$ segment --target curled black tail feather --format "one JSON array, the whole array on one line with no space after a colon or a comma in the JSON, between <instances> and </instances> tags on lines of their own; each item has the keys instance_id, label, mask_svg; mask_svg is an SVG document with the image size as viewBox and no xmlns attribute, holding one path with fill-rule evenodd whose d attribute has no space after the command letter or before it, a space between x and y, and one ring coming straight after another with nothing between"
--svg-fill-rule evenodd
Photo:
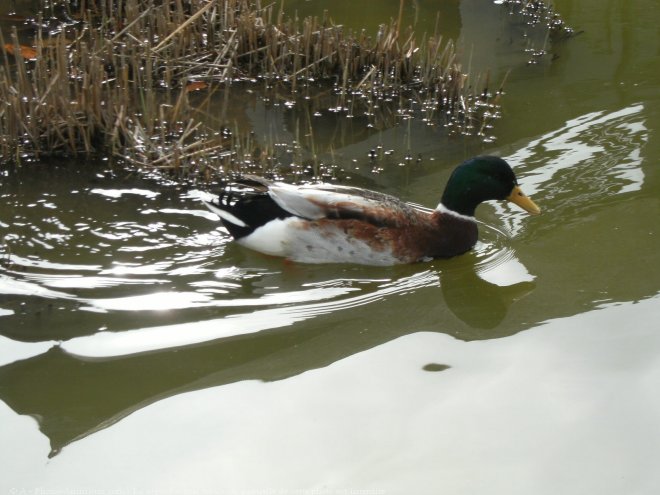
<instances>
[{"instance_id":1,"label":"curled black tail feather","mask_svg":"<svg viewBox=\"0 0 660 495\"><path fill-rule=\"evenodd\" d=\"M264 182L252 180L248 177L225 186L219 193L217 201L212 202L213 206L230 214L244 223L246 225L238 225L226 219L221 217L223 225L236 240L251 234L260 227L273 220L286 218L293 215L282 208L270 197L267 191L268 186Z\"/></svg>"}]
</instances>

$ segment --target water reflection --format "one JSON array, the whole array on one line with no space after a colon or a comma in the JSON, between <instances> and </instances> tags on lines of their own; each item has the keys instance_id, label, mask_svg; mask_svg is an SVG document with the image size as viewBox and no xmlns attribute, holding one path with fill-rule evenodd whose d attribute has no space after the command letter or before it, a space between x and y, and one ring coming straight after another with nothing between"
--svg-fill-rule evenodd
<instances>
[{"instance_id":1,"label":"water reflection","mask_svg":"<svg viewBox=\"0 0 660 495\"><path fill-rule=\"evenodd\" d=\"M647 176L642 168L642 151L648 139L645 104L637 103L613 110L590 111L520 146L508 159L518 165L526 188L540 195L547 214L533 225L511 210L491 219L501 230L482 228L482 241L475 252L455 260L439 260L431 264L382 270L344 266L322 267L289 266L230 245L213 217L197 204L195 194L138 178L120 179L110 171L49 169L34 175L10 173L3 185L6 208L0 214L6 246L0 280L0 317L3 335L0 374L0 398L18 413L34 417L56 453L66 445L110 425L145 406L186 392L250 380L275 381L321 368L403 336L425 331L443 333L464 341L483 340L511 335L551 317L584 311L603 301L650 294L654 281L638 277L617 276L616 283L605 265L594 271L593 251L617 239L621 252L642 252L638 259L650 258L658 247L630 236L631 249L621 248L621 239L597 238L593 249L587 243L597 233L628 225L638 217L627 207L614 216L612 196L630 195L643 187ZM388 183L394 189L422 182L418 200L428 202L426 184L443 173L419 167L412 169L396 168L374 179L367 168L361 181ZM341 143L344 152L364 157L370 148L399 132L358 134L346 124L335 141L321 138L320 143ZM606 209L608 213L594 229L583 234L562 226L567 221L588 223L578 211ZM291 131L304 116L281 106L270 122L285 122ZM415 149L437 149L436 135L412 132L425 143L412 143ZM539 254L533 261L534 275L541 273L540 294L517 303L537 290L537 281L525 267L533 249ZM428 371L446 370L450 362L427 364ZM329 119L325 138L331 137L340 122ZM634 270L635 260L626 260L626 269ZM606 282L623 289L616 294ZM254 111L267 112L259 102ZM44 192L41 182L47 181L50 189Z\"/></svg>"},{"instance_id":2,"label":"water reflection","mask_svg":"<svg viewBox=\"0 0 660 495\"><path fill-rule=\"evenodd\" d=\"M651 493L657 486L657 433L658 334L653 325L660 303L658 292L658 184L657 24L651 15L637 15L632 6L594 1L560 5L587 34L564 46L552 66L512 71L505 102L509 115L498 128L501 147L483 149L460 141L442 141L434 130L402 126L377 133L357 132L356 125L328 118L320 144L336 146L337 162L357 164L349 170L356 185L381 189L427 205L435 199L453 163L483 151L501 154L515 164L522 183L539 197L545 214L532 222L513 211L484 207L478 215L500 232L484 228L476 251L459 259L388 269L293 266L258 256L226 242L228 238L190 192L136 177L120 177L99 164L67 170L52 164L2 172L0 220L0 397L14 412L3 409L4 481L54 488L108 489L119 471L163 492L192 479L185 489L217 490L258 477L308 488L368 480L363 486L394 486L396 492L473 493L487 486L492 493L571 493L577 479L593 493ZM325 119L264 102L256 95L229 99L238 126L276 143L294 141L296 126ZM496 42L483 35L464 47L475 69L509 70L515 56L508 28ZM400 168L395 158L374 176L366 156L380 144L404 154L408 147L425 154L423 163ZM460 14L465 34L494 32L481 5L471 2L446 2L454 18ZM34 442L35 423L20 414L33 417L55 453L78 439L89 437L44 467L43 437ZM502 472L520 476L514 489ZM88 436L123 419L119 425L92 438ZM655 7L647 1L638 4L650 13Z\"/></svg>"},{"instance_id":3,"label":"water reflection","mask_svg":"<svg viewBox=\"0 0 660 495\"><path fill-rule=\"evenodd\" d=\"M102 331L86 337L77 337L53 346L46 352L42 345L33 357L0 367L0 397L16 412L37 418L40 430L50 439L53 456L70 443L111 425L136 410L167 397L189 391L248 380L274 381L293 376L309 370L327 366L337 361L405 335L424 330L447 332L460 339L469 340L501 336L510 330L496 328L506 315L508 307L534 285L511 277L503 287L489 282L479 275L479 260L484 261L478 252L461 263L440 262L435 267L390 280L340 279L322 281L306 291L322 294L327 301L309 302L320 297L303 293L298 301L285 299L269 308L246 313L234 313L223 318L116 332ZM259 282L266 287L282 282L280 271L270 280L262 275ZM390 323L403 318L411 322L407 327ZM132 311L128 304L118 304L113 310ZM464 324L457 328L452 318L459 318ZM177 298L176 304L191 303L184 298ZM484 245L479 249L492 254L492 249ZM254 302L263 305L269 304L256 298ZM421 295L426 302L420 307Z\"/></svg>"},{"instance_id":4,"label":"water reflection","mask_svg":"<svg viewBox=\"0 0 660 495\"><path fill-rule=\"evenodd\" d=\"M529 275L514 268L517 262L503 233L483 225L482 241L475 252L465 258L386 270L353 266L290 266L226 243L228 236L200 206L195 191L183 193L153 182L121 179L108 174L61 168L46 201L30 185L30 178L17 174L8 199L21 221L0 218L13 235L6 244L0 276L0 301L4 353L0 357L0 398L19 414L35 417L42 432L51 440L52 456L68 444L111 425L140 408L182 392L249 380L275 381L321 367L419 330L445 332L467 341L512 333L511 327L498 327L519 293L521 283L527 288ZM45 215L30 205L46 205L57 214ZM67 233L67 239L52 237L50 228ZM72 195L56 191L73 187L78 192Z\"/></svg>"},{"instance_id":5,"label":"water reflection","mask_svg":"<svg viewBox=\"0 0 660 495\"><path fill-rule=\"evenodd\" d=\"M552 223L545 222L540 228L553 228L560 221L569 221L573 218L584 215L584 209L593 208L612 201L612 195L623 195L642 190L645 174L642 165L644 148L649 138L649 130L646 123L647 115L643 104L635 104L615 111L595 111L570 120L561 127L531 141L505 159L525 170L525 188L532 195L540 191L549 207L544 211L553 217ZM511 232L517 235L521 233L524 223L519 215L505 213L506 207L496 206Z\"/></svg>"},{"instance_id":6,"label":"water reflection","mask_svg":"<svg viewBox=\"0 0 660 495\"><path fill-rule=\"evenodd\" d=\"M116 177L112 172L61 167L49 170L51 187L47 193L32 185L33 177L19 172L10 175L5 197L18 223L2 211L0 221L11 234L5 242L0 276L0 303L4 352L0 357L0 396L15 412L37 418L40 430L50 439L53 455L70 443L106 427L146 405L183 392L249 380L271 381L298 375L412 333L430 331L446 333L463 340L486 339L518 332L520 325L502 325L510 305L534 284L510 246L511 238L502 231L482 224L482 239L473 253L458 259L384 269L347 265L291 265L227 243L228 235L200 204L198 191L184 191L149 179ZM66 232L66 238L55 236L53 232Z\"/></svg>"},{"instance_id":7,"label":"water reflection","mask_svg":"<svg viewBox=\"0 0 660 495\"><path fill-rule=\"evenodd\" d=\"M16 221L2 213L2 228L11 230L0 275L0 304L3 333L16 358L6 358L0 370L0 398L18 413L37 417L41 431L50 439L53 454L68 444L112 424L144 406L187 391L251 380L274 381L323 367L405 335L426 331L443 333L464 341L489 339L516 334L544 318L548 310L516 303L536 290L536 278L525 266L528 227L515 212L503 212L497 228L481 225L481 241L473 253L451 260L437 260L430 264L376 269L368 267L287 265L227 243L229 237L199 205L197 193L139 179L124 180L107 173L89 172L95 179L61 168L45 194L39 188L16 184L6 198ZM569 180L573 204L601 201L602 183L621 195L641 186L644 176L636 165L645 134L640 104L621 111L586 115L522 148L511 161L520 162L525 184L543 191L543 205L560 212L562 191L557 177L566 170L577 171ZM614 132L620 139L614 162L604 170L601 165L606 137ZM562 216L551 216L534 230L534 244L542 244L544 233L558 227ZM543 268L546 295L554 271ZM558 158L537 166L551 150ZM577 306L567 298L563 312ZM534 273L545 264L536 259Z\"/></svg>"},{"instance_id":8,"label":"water reflection","mask_svg":"<svg viewBox=\"0 0 660 495\"><path fill-rule=\"evenodd\" d=\"M486 281L476 270L457 267L442 271L440 275L443 299L453 314L467 325L456 337L466 340L484 339L484 329L493 330L504 320L511 304L532 291L535 285L533 282L525 280L503 286Z\"/></svg>"}]
</instances>

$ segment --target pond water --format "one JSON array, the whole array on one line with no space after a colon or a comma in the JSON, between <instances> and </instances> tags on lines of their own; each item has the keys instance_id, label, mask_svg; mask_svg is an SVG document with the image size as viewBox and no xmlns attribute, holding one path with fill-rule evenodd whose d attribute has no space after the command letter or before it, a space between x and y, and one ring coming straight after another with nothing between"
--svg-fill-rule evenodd
<instances>
[{"instance_id":1,"label":"pond water","mask_svg":"<svg viewBox=\"0 0 660 495\"><path fill-rule=\"evenodd\" d=\"M552 47L553 58L529 66L516 33L521 27L495 6L464 0L443 6L442 30L455 39L474 70L511 71L493 144L449 137L418 122L336 139L335 129L321 118L315 132L329 143L347 181L394 194L416 203L434 207L452 168L464 158L483 153L502 155L512 163L524 188L544 211L537 218L495 203L479 207L480 241L474 251L458 258L390 268L294 264L256 254L233 244L215 217L201 205L199 189L115 170L102 163L44 163L1 171L0 364L0 489L1 493L380 494L654 493L660 483L660 329L660 172L660 38L654 1L558 0L554 7L580 35ZM354 2L288 1L285 7L304 15L328 8L336 22L369 28L398 15L398 2L370 2L369 15ZM258 133L276 133L279 141L293 139L286 108L268 108L254 97L241 116ZM432 5L418 1L405 17L433 25L437 16ZM375 172L367 154L377 147L393 151ZM398 162L411 149L422 159L402 166Z\"/></svg>"}]
</instances>

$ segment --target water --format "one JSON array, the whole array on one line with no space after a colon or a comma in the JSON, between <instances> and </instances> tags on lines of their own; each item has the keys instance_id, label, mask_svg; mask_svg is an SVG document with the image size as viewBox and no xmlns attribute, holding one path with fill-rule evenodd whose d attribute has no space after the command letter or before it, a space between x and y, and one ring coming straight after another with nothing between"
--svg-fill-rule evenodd
<instances>
[{"instance_id":1,"label":"water","mask_svg":"<svg viewBox=\"0 0 660 495\"><path fill-rule=\"evenodd\" d=\"M0 457L2 490L120 493L653 493L658 484L660 338L655 321L660 311L659 173L659 126L660 40L652 14L656 2L561 1L555 6L570 25L584 33L553 48L557 60L531 66L510 35L492 43L492 33L516 33L510 19L465 0L442 21L472 56L472 67L511 72L494 144L447 138L420 123L367 133L338 146L329 127L326 138L350 183L376 188L433 207L454 164L477 153L499 154L512 162L523 186L544 211L538 218L497 203L479 207L480 242L474 251L455 259L392 268L291 264L239 248L200 203L198 189L111 170L101 162L85 166L51 163L2 172L0 226L3 242L0 278ZM244 114L259 132L269 127L258 100ZM367 155L377 145L394 151L376 174ZM421 162L398 166L409 146L423 155ZM398 14L398 1L382 10L383 22ZM350 11L337 10L335 21L350 22ZM286 6L303 12L311 1ZM420 11L418 18L436 18L433 11Z\"/></svg>"}]
</instances>

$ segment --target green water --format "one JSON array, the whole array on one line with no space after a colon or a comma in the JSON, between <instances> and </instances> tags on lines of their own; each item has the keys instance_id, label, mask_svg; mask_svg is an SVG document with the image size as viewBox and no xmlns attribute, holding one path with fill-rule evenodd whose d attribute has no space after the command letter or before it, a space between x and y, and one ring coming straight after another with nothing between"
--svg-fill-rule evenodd
<instances>
[{"instance_id":1,"label":"green water","mask_svg":"<svg viewBox=\"0 0 660 495\"><path fill-rule=\"evenodd\" d=\"M200 203L198 190L107 169L103 164L41 164L1 173L0 234L3 238L0 297L0 493L382 494L563 493L650 494L660 485L660 394L660 268L660 140L660 38L657 1L556 1L555 8L581 35L553 46L554 60L529 66L517 35L522 28L489 2L443 2L441 30L454 39L474 70L491 69L495 78L511 70L493 144L448 137L420 122L337 137L337 122L320 116L315 130L350 181L433 207L454 165L475 153L499 154L511 161L524 188L544 211L537 218L497 203L480 207L481 240L473 252L459 258L393 268L289 264L238 248ZM335 22L370 29L398 15L399 2L289 2L284 7L303 14L328 8ZM249 95L240 115L242 124L282 142L293 139L292 113ZM405 19L432 30L437 16L432 2L418 2L405 12ZM376 174L367 154L380 146L392 152ZM408 149L421 156L421 162L399 166Z\"/></svg>"}]
</instances>

